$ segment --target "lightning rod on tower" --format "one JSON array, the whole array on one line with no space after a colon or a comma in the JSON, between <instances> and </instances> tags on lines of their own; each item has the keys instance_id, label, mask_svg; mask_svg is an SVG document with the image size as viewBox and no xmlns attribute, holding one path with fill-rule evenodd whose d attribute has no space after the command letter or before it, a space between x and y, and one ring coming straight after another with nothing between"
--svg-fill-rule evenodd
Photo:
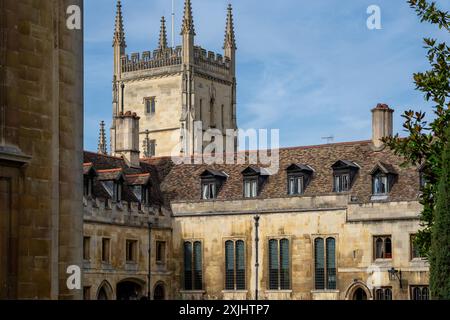
<instances>
[{"instance_id":1,"label":"lightning rod on tower","mask_svg":"<svg viewBox=\"0 0 450 320\"><path fill-rule=\"evenodd\" d=\"M172 16L171 27L172 30L171 35L171 44L172 48L175 48L174 39L174 30L175 10L174 12L175 8L174 0L172 0L172 11L171 18Z\"/></svg>"}]
</instances>

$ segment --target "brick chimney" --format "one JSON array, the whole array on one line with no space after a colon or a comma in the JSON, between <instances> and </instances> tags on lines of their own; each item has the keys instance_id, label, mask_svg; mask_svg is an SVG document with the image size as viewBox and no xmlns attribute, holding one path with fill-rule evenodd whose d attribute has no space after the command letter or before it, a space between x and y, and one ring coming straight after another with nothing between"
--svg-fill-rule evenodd
<instances>
[{"instance_id":1,"label":"brick chimney","mask_svg":"<svg viewBox=\"0 0 450 320\"><path fill-rule=\"evenodd\" d=\"M139 148L139 122L140 118L134 113L129 111L124 114L122 113L115 117L116 131L116 144L115 155L124 157L130 167L140 167L139 157L140 153Z\"/></svg>"},{"instance_id":2,"label":"brick chimney","mask_svg":"<svg viewBox=\"0 0 450 320\"><path fill-rule=\"evenodd\" d=\"M372 111L372 139L375 149L381 149L385 146L381 140L382 138L392 136L393 134L393 116L394 110L390 108L387 104L378 104Z\"/></svg>"}]
</instances>

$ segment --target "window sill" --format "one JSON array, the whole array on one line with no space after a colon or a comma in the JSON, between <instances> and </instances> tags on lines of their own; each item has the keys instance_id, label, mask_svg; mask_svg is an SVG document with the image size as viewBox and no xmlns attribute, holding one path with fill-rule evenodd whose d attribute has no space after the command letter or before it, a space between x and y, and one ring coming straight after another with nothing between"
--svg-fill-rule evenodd
<instances>
[{"instance_id":1,"label":"window sill","mask_svg":"<svg viewBox=\"0 0 450 320\"><path fill-rule=\"evenodd\" d=\"M304 197L305 195L305 193L301 193L299 194L287 194L286 197L289 198Z\"/></svg>"},{"instance_id":2,"label":"window sill","mask_svg":"<svg viewBox=\"0 0 450 320\"><path fill-rule=\"evenodd\" d=\"M372 262L374 262L374 264L381 266L388 267L392 266L393 259L391 258L379 258L381 259L376 259Z\"/></svg>"},{"instance_id":3,"label":"window sill","mask_svg":"<svg viewBox=\"0 0 450 320\"><path fill-rule=\"evenodd\" d=\"M266 290L265 293L284 293L289 294L293 292L293 290L279 290L269 289L271 290Z\"/></svg>"},{"instance_id":4,"label":"window sill","mask_svg":"<svg viewBox=\"0 0 450 320\"><path fill-rule=\"evenodd\" d=\"M237 293L246 294L248 293L248 290L222 290L222 293L227 294L233 294Z\"/></svg>"},{"instance_id":5,"label":"window sill","mask_svg":"<svg viewBox=\"0 0 450 320\"><path fill-rule=\"evenodd\" d=\"M389 196L386 194L381 194L379 195L372 195L370 200L374 202L380 202L387 201L389 200Z\"/></svg>"},{"instance_id":6,"label":"window sill","mask_svg":"<svg viewBox=\"0 0 450 320\"><path fill-rule=\"evenodd\" d=\"M336 293L340 293L340 290L334 289L324 289L322 290L311 290L311 293Z\"/></svg>"}]
</instances>

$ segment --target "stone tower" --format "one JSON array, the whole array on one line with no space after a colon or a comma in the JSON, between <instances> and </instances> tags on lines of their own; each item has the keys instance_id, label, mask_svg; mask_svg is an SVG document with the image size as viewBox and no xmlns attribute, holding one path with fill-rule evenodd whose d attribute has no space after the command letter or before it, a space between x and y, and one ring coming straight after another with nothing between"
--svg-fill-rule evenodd
<instances>
[{"instance_id":1,"label":"stone tower","mask_svg":"<svg viewBox=\"0 0 450 320\"><path fill-rule=\"evenodd\" d=\"M121 3L118 1L113 45L114 51L113 100L113 124L111 128L111 149L113 155L121 156L116 144L117 131L116 126L116 117L129 111L136 114L140 119L139 145L142 156L192 155L209 142L199 140L202 132L212 127L225 138L227 129L237 129L236 112L236 45L231 4L227 13L223 54L214 53L195 45L195 30L191 0L185 0L181 32L181 45L174 48L168 47L165 20L163 16L161 23L158 46L154 51L126 54L126 45ZM200 120L203 127L198 128ZM193 130L196 123L197 131Z\"/></svg>"}]
</instances>

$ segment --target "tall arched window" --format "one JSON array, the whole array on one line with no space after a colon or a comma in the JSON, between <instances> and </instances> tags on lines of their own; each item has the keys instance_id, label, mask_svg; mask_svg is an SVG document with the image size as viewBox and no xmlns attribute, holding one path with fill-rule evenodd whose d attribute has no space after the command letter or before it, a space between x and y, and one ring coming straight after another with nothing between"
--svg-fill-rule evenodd
<instances>
[{"instance_id":1,"label":"tall arched window","mask_svg":"<svg viewBox=\"0 0 450 320\"><path fill-rule=\"evenodd\" d=\"M245 273L246 275L245 268L245 245L244 241L240 240L236 242L236 289L239 290L245 290L246 288Z\"/></svg>"},{"instance_id":2,"label":"tall arched window","mask_svg":"<svg viewBox=\"0 0 450 320\"><path fill-rule=\"evenodd\" d=\"M290 284L290 269L289 246L289 239L271 239L269 242L269 290L289 290L291 285Z\"/></svg>"},{"instance_id":3,"label":"tall arched window","mask_svg":"<svg viewBox=\"0 0 450 320\"><path fill-rule=\"evenodd\" d=\"M290 287L290 278L289 257L289 242L287 239L283 239L281 240L280 241L280 289L289 289Z\"/></svg>"},{"instance_id":4,"label":"tall arched window","mask_svg":"<svg viewBox=\"0 0 450 320\"><path fill-rule=\"evenodd\" d=\"M185 242L184 245L184 283L185 281L184 289L187 290L192 290L192 243L190 242Z\"/></svg>"},{"instance_id":5,"label":"tall arched window","mask_svg":"<svg viewBox=\"0 0 450 320\"><path fill-rule=\"evenodd\" d=\"M316 238L314 242L315 262L315 290L335 290L337 286L336 259L336 241L334 237L330 237L325 240L324 238Z\"/></svg>"},{"instance_id":6,"label":"tall arched window","mask_svg":"<svg viewBox=\"0 0 450 320\"><path fill-rule=\"evenodd\" d=\"M202 290L203 286L202 273L202 246L200 241L195 241L194 243L190 242L184 242L184 286L185 290Z\"/></svg>"},{"instance_id":7,"label":"tall arched window","mask_svg":"<svg viewBox=\"0 0 450 320\"><path fill-rule=\"evenodd\" d=\"M336 289L336 265L335 250L336 248L335 243L335 239L333 238L327 238L326 243L326 254L327 268L326 273L327 285L327 289Z\"/></svg>"},{"instance_id":8,"label":"tall arched window","mask_svg":"<svg viewBox=\"0 0 450 320\"><path fill-rule=\"evenodd\" d=\"M325 270L324 265L325 267L324 258L325 254L324 245L324 240L321 238L316 238L315 241L315 289L317 290L321 290L325 289Z\"/></svg>"},{"instance_id":9,"label":"tall arched window","mask_svg":"<svg viewBox=\"0 0 450 320\"><path fill-rule=\"evenodd\" d=\"M225 263L226 267L225 282L225 290L245 290L246 286L245 285L245 246L244 241L240 240L236 241L230 241L225 242Z\"/></svg>"},{"instance_id":10,"label":"tall arched window","mask_svg":"<svg viewBox=\"0 0 450 320\"><path fill-rule=\"evenodd\" d=\"M197 241L194 244L194 290L202 290L203 286L202 275L202 257L201 242Z\"/></svg>"},{"instance_id":11,"label":"tall arched window","mask_svg":"<svg viewBox=\"0 0 450 320\"><path fill-rule=\"evenodd\" d=\"M234 274L235 270L234 255L234 242L232 241L227 241L225 245L226 271L225 289L228 290L233 290L235 289Z\"/></svg>"},{"instance_id":12,"label":"tall arched window","mask_svg":"<svg viewBox=\"0 0 450 320\"><path fill-rule=\"evenodd\" d=\"M383 239L381 238L377 238L376 241L376 259L384 258L383 257Z\"/></svg>"}]
</instances>

